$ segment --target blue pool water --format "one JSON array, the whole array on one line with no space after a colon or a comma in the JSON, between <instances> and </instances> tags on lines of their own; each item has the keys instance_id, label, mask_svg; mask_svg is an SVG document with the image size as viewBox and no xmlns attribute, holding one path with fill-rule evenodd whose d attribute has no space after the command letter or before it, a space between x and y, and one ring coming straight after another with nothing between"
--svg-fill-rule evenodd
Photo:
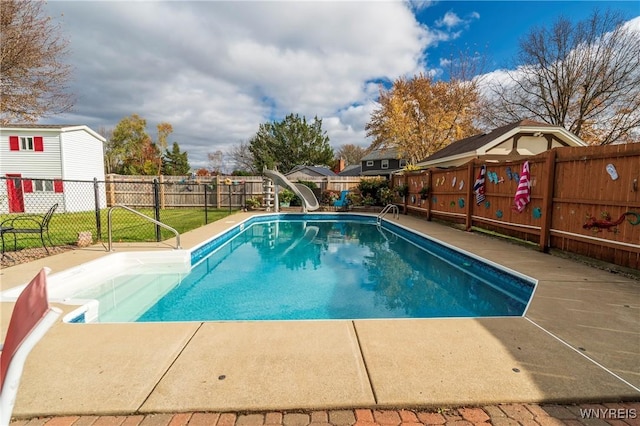
<instances>
[{"instance_id":1,"label":"blue pool water","mask_svg":"<svg viewBox=\"0 0 640 426\"><path fill-rule=\"evenodd\" d=\"M154 304L136 319L140 322L171 321L341 319L518 316L523 314L535 285L523 277L513 275L474 258L388 222L377 226L373 217L360 215L328 215L320 214L306 215L288 214L258 216L205 244L192 252L193 269Z\"/></svg>"}]
</instances>

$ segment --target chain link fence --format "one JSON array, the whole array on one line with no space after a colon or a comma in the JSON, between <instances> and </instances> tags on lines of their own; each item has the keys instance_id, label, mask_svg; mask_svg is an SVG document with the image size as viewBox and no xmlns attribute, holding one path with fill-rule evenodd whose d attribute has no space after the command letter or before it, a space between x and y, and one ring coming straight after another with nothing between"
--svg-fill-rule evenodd
<instances>
[{"instance_id":1,"label":"chain link fence","mask_svg":"<svg viewBox=\"0 0 640 426\"><path fill-rule=\"evenodd\" d=\"M0 226L2 250L1 267L7 267L67 250L99 243L106 245L108 238L108 216L111 208L111 230L113 242L142 242L161 241L173 237L173 233L124 209L112 209L115 205L125 205L174 228L180 233L199 227L223 217L244 206L246 199L245 189L238 184L218 189L216 182L174 181L160 182L157 178L146 181L104 181L56 180L21 177L0 177Z\"/></svg>"}]
</instances>

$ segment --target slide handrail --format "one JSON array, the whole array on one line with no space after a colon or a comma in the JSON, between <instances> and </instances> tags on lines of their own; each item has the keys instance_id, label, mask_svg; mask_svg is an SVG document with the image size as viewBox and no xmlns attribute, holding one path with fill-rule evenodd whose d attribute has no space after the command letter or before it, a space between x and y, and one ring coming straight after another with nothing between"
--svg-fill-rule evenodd
<instances>
[{"instance_id":1,"label":"slide handrail","mask_svg":"<svg viewBox=\"0 0 640 426\"><path fill-rule=\"evenodd\" d=\"M180 235L177 230L176 230L170 226L165 224L139 212L125 205L117 204L108 209L108 250L109 252L113 251L112 244L112 226L111 215L113 210L117 208L121 208L125 210L129 211L147 220L172 232L176 235L176 249L181 249L180 242Z\"/></svg>"}]
</instances>

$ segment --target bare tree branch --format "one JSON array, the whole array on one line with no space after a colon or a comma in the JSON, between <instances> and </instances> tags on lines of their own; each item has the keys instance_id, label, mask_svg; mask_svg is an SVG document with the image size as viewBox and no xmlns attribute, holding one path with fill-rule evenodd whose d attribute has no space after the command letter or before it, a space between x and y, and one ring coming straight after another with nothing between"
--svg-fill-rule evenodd
<instances>
[{"instance_id":1,"label":"bare tree branch","mask_svg":"<svg viewBox=\"0 0 640 426\"><path fill-rule=\"evenodd\" d=\"M565 18L559 18L550 29L535 28L520 42L519 65L516 71L507 73L508 79L491 83L489 93L482 101L483 121L494 127L529 118L564 127L590 144L606 144L636 139L640 129L640 35L626 25L619 14L609 11L602 13L596 10L587 20L573 24Z\"/></svg>"},{"instance_id":2,"label":"bare tree branch","mask_svg":"<svg viewBox=\"0 0 640 426\"><path fill-rule=\"evenodd\" d=\"M63 38L61 28L45 15L43 8L45 3L37 0L1 0L0 8L0 123L16 121L34 122L42 117L67 111L73 106L73 98L67 91L66 83L71 73L71 67L61 62L67 53L68 41Z\"/></svg>"}]
</instances>

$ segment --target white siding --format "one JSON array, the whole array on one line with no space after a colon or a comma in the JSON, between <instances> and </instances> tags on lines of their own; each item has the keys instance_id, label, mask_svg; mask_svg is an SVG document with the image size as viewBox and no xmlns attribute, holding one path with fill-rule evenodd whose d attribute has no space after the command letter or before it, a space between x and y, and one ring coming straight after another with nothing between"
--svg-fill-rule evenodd
<instances>
[{"instance_id":1,"label":"white siding","mask_svg":"<svg viewBox=\"0 0 640 426\"><path fill-rule=\"evenodd\" d=\"M79 129L61 133L62 151L62 165L63 179L76 180L92 180L96 178L101 181L105 179L104 171L103 148L103 143L84 130Z\"/></svg>"},{"instance_id":2,"label":"white siding","mask_svg":"<svg viewBox=\"0 0 640 426\"><path fill-rule=\"evenodd\" d=\"M60 159L60 146L59 131L53 132L47 130L43 131L40 129L28 130L19 130L9 131L3 130L0 134L0 173L3 177L8 173L20 173L22 177L41 178L62 178L62 173ZM9 136L43 136L43 152L29 151L10 151L9 146Z\"/></svg>"},{"instance_id":3,"label":"white siding","mask_svg":"<svg viewBox=\"0 0 640 426\"><path fill-rule=\"evenodd\" d=\"M65 182L64 192L65 196L65 210L72 212L93 210L95 206L94 186L89 182L96 178L100 181L104 181L103 143L81 128L61 133L62 149L62 173L63 179L68 180L85 181L83 182ZM99 208L106 208L106 197L104 185L99 185Z\"/></svg>"}]
</instances>

